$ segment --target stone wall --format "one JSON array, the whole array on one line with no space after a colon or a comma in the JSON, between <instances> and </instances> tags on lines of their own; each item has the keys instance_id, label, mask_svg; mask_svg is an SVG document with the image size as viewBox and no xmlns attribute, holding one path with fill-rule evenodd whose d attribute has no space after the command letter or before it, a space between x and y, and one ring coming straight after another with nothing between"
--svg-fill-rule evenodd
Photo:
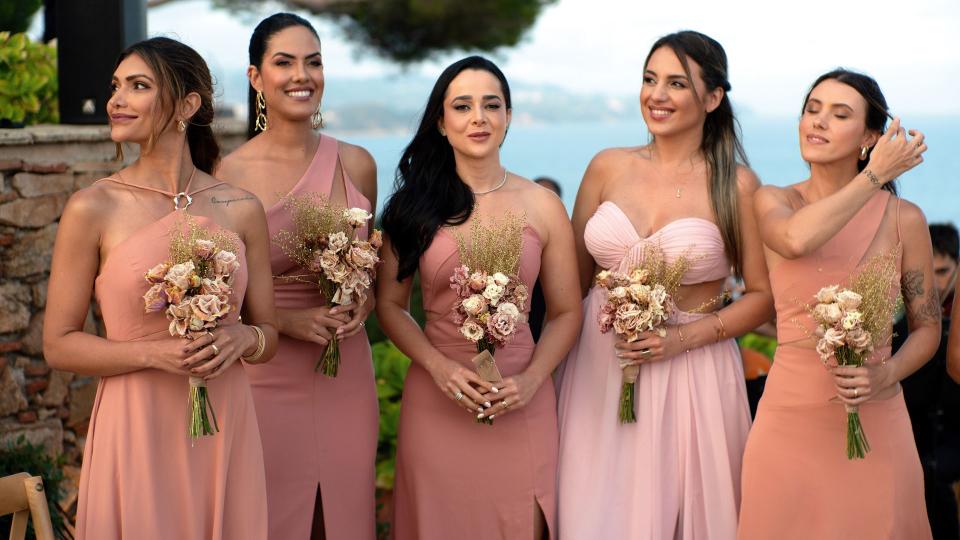
<instances>
[{"instance_id":1,"label":"stone wall","mask_svg":"<svg viewBox=\"0 0 960 540\"><path fill-rule=\"evenodd\" d=\"M70 194L115 171L123 165L115 161L115 147L105 126L35 126L18 130L0 130L0 330L0 448L23 435L31 442L43 444L50 455L65 455L68 492L65 508L72 514L84 442L97 385L97 379L53 370L44 361L42 349L42 329L51 256L60 215ZM242 125L219 126L217 131L222 143L228 151L242 142ZM104 335L97 306L92 302L84 330L90 333ZM136 152L124 150L129 162Z\"/></svg>"}]
</instances>

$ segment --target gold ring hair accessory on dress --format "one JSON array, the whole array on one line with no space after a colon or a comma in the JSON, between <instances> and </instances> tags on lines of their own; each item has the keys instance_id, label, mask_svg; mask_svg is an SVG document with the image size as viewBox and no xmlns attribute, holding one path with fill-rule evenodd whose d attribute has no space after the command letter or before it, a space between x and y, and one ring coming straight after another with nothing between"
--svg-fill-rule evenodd
<instances>
[{"instance_id":1,"label":"gold ring hair accessory on dress","mask_svg":"<svg viewBox=\"0 0 960 540\"><path fill-rule=\"evenodd\" d=\"M241 360L248 362L254 362L259 359L262 355L265 349L265 337L262 331L258 326L254 325L250 325L257 335L258 342L257 344L257 348L253 354L247 357L241 356Z\"/></svg>"}]
</instances>

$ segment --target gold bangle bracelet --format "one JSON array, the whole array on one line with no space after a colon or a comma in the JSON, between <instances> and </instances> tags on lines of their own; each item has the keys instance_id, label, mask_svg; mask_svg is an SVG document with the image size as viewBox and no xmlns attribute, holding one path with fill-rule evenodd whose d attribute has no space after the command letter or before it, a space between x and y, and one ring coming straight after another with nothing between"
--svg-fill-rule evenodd
<instances>
[{"instance_id":1,"label":"gold bangle bracelet","mask_svg":"<svg viewBox=\"0 0 960 540\"><path fill-rule=\"evenodd\" d=\"M265 349L265 337L261 329L255 325L248 325L254 330L257 335L257 347L254 353L249 356L241 356L242 360L249 363L254 362L261 357Z\"/></svg>"}]
</instances>

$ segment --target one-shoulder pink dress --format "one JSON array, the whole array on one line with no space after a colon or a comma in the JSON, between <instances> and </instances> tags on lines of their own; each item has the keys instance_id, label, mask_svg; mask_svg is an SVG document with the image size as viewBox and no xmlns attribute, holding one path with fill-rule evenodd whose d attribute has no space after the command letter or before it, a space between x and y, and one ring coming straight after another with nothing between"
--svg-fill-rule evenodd
<instances>
[{"instance_id":1,"label":"one-shoulder pink dress","mask_svg":"<svg viewBox=\"0 0 960 540\"><path fill-rule=\"evenodd\" d=\"M622 374L616 354L614 333L600 334L597 314L607 298L603 290L594 286L583 301L584 322L579 339L565 361L559 400L560 445L559 456L559 537L569 540L614 539L733 538L736 532L741 458L750 423L742 363L735 341L730 339L683 353L673 358L641 366L635 394L637 422L633 424L619 424L618 413ZM731 270L717 226L701 218L683 218L669 223L646 238L640 238L625 213L612 201L603 202L585 226L585 245L601 268L626 272L640 262L645 246L660 246L669 262L684 254L692 263L681 283L692 284L723 279ZM668 322L668 326L696 320L706 315L677 311Z\"/></svg>"},{"instance_id":2,"label":"one-shoulder pink dress","mask_svg":"<svg viewBox=\"0 0 960 540\"><path fill-rule=\"evenodd\" d=\"M821 287L847 283L863 262L879 253L881 224L888 204L894 204L889 193L881 190L830 240L810 255L780 262L769 271L777 314L778 346L745 450L743 470L743 497L738 538L748 540L799 540L896 539L923 540L932 537L924 501L923 475L902 391L886 399L871 400L859 406L859 413L871 450L864 459L848 460L846 453L846 414L843 404L831 400L837 395L833 380L812 346L815 323L803 304L810 304ZM877 350L867 362L879 362L890 355L890 346ZM806 341L806 348L794 345Z\"/></svg>"},{"instance_id":3,"label":"one-shoulder pink dress","mask_svg":"<svg viewBox=\"0 0 960 540\"><path fill-rule=\"evenodd\" d=\"M248 379L239 361L207 384L220 432L192 441L188 434L188 378L153 368L101 378L95 398L84 452L79 493L76 533L78 539L232 540L266 538L267 516L264 506L265 486L260 438ZM148 289L145 272L168 258L169 234L181 212L175 211L131 234L110 252L95 283L95 295L102 311L107 339L115 341L142 341L171 338L165 313L145 313L142 296ZM244 246L238 241L240 268L234 275L235 308L220 325L236 324L248 280ZM218 227L208 217L192 216L206 227Z\"/></svg>"},{"instance_id":4,"label":"one-shoulder pink dress","mask_svg":"<svg viewBox=\"0 0 960 540\"><path fill-rule=\"evenodd\" d=\"M495 419L493 425L482 424L438 389L430 374L414 361L405 380L399 430L394 497L395 511L393 537L399 540L499 539L508 540L533 538L536 504L545 516L551 538L555 538L557 424L555 390L549 378L525 407ZM462 337L451 313L457 297L448 280L460 264L457 243L450 231L441 228L420 261L419 269L427 318L425 333L431 344L451 359L473 370L470 360L477 354L475 344ZM509 343L494 355L503 378L523 372L530 363L535 346L528 325L522 323ZM524 230L518 278L531 290L539 274L542 246L536 231L527 225Z\"/></svg>"},{"instance_id":5,"label":"one-shoulder pink dress","mask_svg":"<svg viewBox=\"0 0 960 540\"><path fill-rule=\"evenodd\" d=\"M276 353L269 363L245 366L251 383L262 440L266 471L269 538L276 540L309 538L319 489L327 539L373 539L375 535L375 466L379 419L370 344L364 329L357 334L340 342L341 362L337 378L330 378L314 369L325 350L324 346L281 335ZM323 135L311 164L291 191L292 195L314 192L330 195L339 158L338 140ZM300 309L324 306L326 301L317 285L277 278L274 284L276 308ZM282 229L295 231L291 215L280 202L266 210L269 232L272 238ZM277 245L271 244L270 256L273 276L305 274L305 270L296 266ZM341 166L348 206L371 210L371 205L353 184L346 171ZM368 233L365 226L356 233L364 239Z\"/></svg>"}]
</instances>

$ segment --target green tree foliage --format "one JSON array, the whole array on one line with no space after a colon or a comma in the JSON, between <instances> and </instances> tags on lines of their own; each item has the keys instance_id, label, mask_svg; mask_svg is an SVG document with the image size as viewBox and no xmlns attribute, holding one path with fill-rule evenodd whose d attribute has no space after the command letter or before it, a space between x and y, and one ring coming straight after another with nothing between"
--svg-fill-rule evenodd
<instances>
[{"instance_id":1,"label":"green tree foliage","mask_svg":"<svg viewBox=\"0 0 960 540\"><path fill-rule=\"evenodd\" d=\"M381 489L392 489L394 482L397 431L404 380L411 361L388 340L373 344L372 349L380 417L376 469L376 486Z\"/></svg>"},{"instance_id":2,"label":"green tree foliage","mask_svg":"<svg viewBox=\"0 0 960 540\"><path fill-rule=\"evenodd\" d=\"M8 31L12 33L19 33L24 32L29 28L32 18L42 5L43 0L4 0L0 2L0 31Z\"/></svg>"},{"instance_id":3,"label":"green tree foliage","mask_svg":"<svg viewBox=\"0 0 960 540\"><path fill-rule=\"evenodd\" d=\"M56 50L55 46L32 41L24 33L12 34L8 32L0 32L0 120L29 124L58 122Z\"/></svg>"},{"instance_id":4,"label":"green tree foliage","mask_svg":"<svg viewBox=\"0 0 960 540\"><path fill-rule=\"evenodd\" d=\"M424 60L441 53L462 50L492 51L500 47L517 45L544 8L557 0L285 0L288 6L307 10L318 15L331 17L342 26L350 38L366 45L388 60L404 64ZM263 4L263 0L213 0L216 6L234 10L252 9Z\"/></svg>"}]
</instances>

